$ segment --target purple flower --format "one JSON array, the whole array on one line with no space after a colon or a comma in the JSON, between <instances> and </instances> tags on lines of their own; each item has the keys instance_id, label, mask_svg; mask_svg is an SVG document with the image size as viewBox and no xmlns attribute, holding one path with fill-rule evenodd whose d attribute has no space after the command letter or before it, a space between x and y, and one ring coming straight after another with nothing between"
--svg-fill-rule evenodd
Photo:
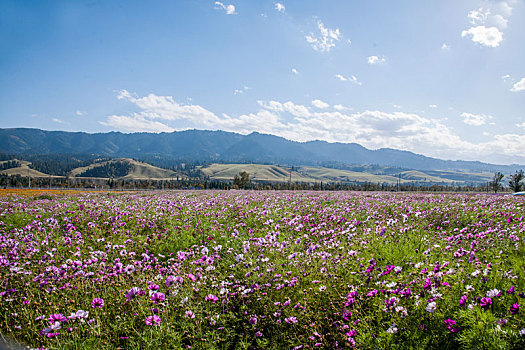
<instances>
[{"instance_id":1,"label":"purple flower","mask_svg":"<svg viewBox=\"0 0 525 350\"><path fill-rule=\"evenodd\" d=\"M512 294L516 291L515 290L514 286L512 286L505 292L508 294Z\"/></svg>"},{"instance_id":2,"label":"purple flower","mask_svg":"<svg viewBox=\"0 0 525 350\"><path fill-rule=\"evenodd\" d=\"M344 320L348 320L352 317L352 313L351 311L343 310L343 311L342 315Z\"/></svg>"},{"instance_id":3,"label":"purple flower","mask_svg":"<svg viewBox=\"0 0 525 350\"><path fill-rule=\"evenodd\" d=\"M259 331L258 330L255 334L256 337L262 337L263 334Z\"/></svg>"},{"instance_id":4,"label":"purple flower","mask_svg":"<svg viewBox=\"0 0 525 350\"><path fill-rule=\"evenodd\" d=\"M216 297L216 296L212 294L208 294L208 295L205 300L208 301L212 301L210 302L215 303L217 300L218 302L218 297Z\"/></svg>"},{"instance_id":5,"label":"purple flower","mask_svg":"<svg viewBox=\"0 0 525 350\"><path fill-rule=\"evenodd\" d=\"M483 297L482 299L481 297L480 305L484 310L488 310L490 307L492 303L491 298L489 297Z\"/></svg>"},{"instance_id":6,"label":"purple flower","mask_svg":"<svg viewBox=\"0 0 525 350\"><path fill-rule=\"evenodd\" d=\"M467 297L468 296L464 295L460 298L460 305L461 307L465 307L467 302Z\"/></svg>"},{"instance_id":7,"label":"purple flower","mask_svg":"<svg viewBox=\"0 0 525 350\"><path fill-rule=\"evenodd\" d=\"M81 319L88 318L89 314L89 312L83 310L79 310L75 313L71 313L71 316L70 314L69 319Z\"/></svg>"},{"instance_id":8,"label":"purple flower","mask_svg":"<svg viewBox=\"0 0 525 350\"><path fill-rule=\"evenodd\" d=\"M292 317L292 316L287 318L286 317L285 322L290 324L294 324L298 322L296 317Z\"/></svg>"},{"instance_id":9,"label":"purple flower","mask_svg":"<svg viewBox=\"0 0 525 350\"><path fill-rule=\"evenodd\" d=\"M195 318L195 314L190 310L189 310L185 312L186 317L191 319Z\"/></svg>"},{"instance_id":10,"label":"purple flower","mask_svg":"<svg viewBox=\"0 0 525 350\"><path fill-rule=\"evenodd\" d=\"M175 276L171 275L167 277L165 281L165 286L168 288L173 284L175 280Z\"/></svg>"},{"instance_id":11,"label":"purple flower","mask_svg":"<svg viewBox=\"0 0 525 350\"><path fill-rule=\"evenodd\" d=\"M346 336L351 337L355 337L357 335L357 331L355 330L351 330L347 332L346 335Z\"/></svg>"},{"instance_id":12,"label":"purple flower","mask_svg":"<svg viewBox=\"0 0 525 350\"><path fill-rule=\"evenodd\" d=\"M151 325L155 326L160 324L162 320L161 319L159 316L155 315L151 316L146 317L145 321L146 325Z\"/></svg>"},{"instance_id":13,"label":"purple flower","mask_svg":"<svg viewBox=\"0 0 525 350\"><path fill-rule=\"evenodd\" d=\"M101 298L94 298L92 301L92 308L102 308L104 305L104 300Z\"/></svg>"},{"instance_id":14,"label":"purple flower","mask_svg":"<svg viewBox=\"0 0 525 350\"><path fill-rule=\"evenodd\" d=\"M509 310L510 314L513 315L518 313L520 309L520 304L515 303L513 304L512 305Z\"/></svg>"},{"instance_id":15,"label":"purple flower","mask_svg":"<svg viewBox=\"0 0 525 350\"><path fill-rule=\"evenodd\" d=\"M155 291L159 290L160 287L156 284L152 284L148 286L148 290L149 289L153 291Z\"/></svg>"},{"instance_id":16,"label":"purple flower","mask_svg":"<svg viewBox=\"0 0 525 350\"><path fill-rule=\"evenodd\" d=\"M156 304L160 303L158 302L163 302L165 299L165 295L164 293L156 292L152 294L150 300L151 300Z\"/></svg>"},{"instance_id":17,"label":"purple flower","mask_svg":"<svg viewBox=\"0 0 525 350\"><path fill-rule=\"evenodd\" d=\"M444 320L445 326L446 324L447 329L453 333L459 332L460 328L458 327L453 327L457 324L456 323L455 321L451 319L446 319L448 320Z\"/></svg>"},{"instance_id":18,"label":"purple flower","mask_svg":"<svg viewBox=\"0 0 525 350\"><path fill-rule=\"evenodd\" d=\"M256 325L257 323L257 317L251 317L249 320L249 324L252 325Z\"/></svg>"},{"instance_id":19,"label":"purple flower","mask_svg":"<svg viewBox=\"0 0 525 350\"><path fill-rule=\"evenodd\" d=\"M136 296L144 295L145 294L143 290L142 290L138 287L132 287L128 292L126 295L126 297L128 301L132 300Z\"/></svg>"},{"instance_id":20,"label":"purple flower","mask_svg":"<svg viewBox=\"0 0 525 350\"><path fill-rule=\"evenodd\" d=\"M45 329L41 331L41 334L46 336L48 337L52 337L58 334L59 333L52 333L55 331L61 329L61 325L60 322L56 321L48 328Z\"/></svg>"},{"instance_id":21,"label":"purple flower","mask_svg":"<svg viewBox=\"0 0 525 350\"><path fill-rule=\"evenodd\" d=\"M51 324L54 324L56 322L62 322L67 321L67 319L63 314L59 313L60 314L54 314L50 315L49 319L48 319Z\"/></svg>"}]
</instances>

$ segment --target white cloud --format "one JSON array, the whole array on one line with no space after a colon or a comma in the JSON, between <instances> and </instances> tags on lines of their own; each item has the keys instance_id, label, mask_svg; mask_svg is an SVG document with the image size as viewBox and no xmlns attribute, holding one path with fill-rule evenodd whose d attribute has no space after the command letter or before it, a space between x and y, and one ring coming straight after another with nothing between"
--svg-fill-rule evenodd
<instances>
[{"instance_id":1,"label":"white cloud","mask_svg":"<svg viewBox=\"0 0 525 350\"><path fill-rule=\"evenodd\" d=\"M336 74L335 77L340 80L346 82L351 82L360 86L363 84L359 81L358 80L356 76L352 75L348 78L340 74Z\"/></svg>"},{"instance_id":2,"label":"white cloud","mask_svg":"<svg viewBox=\"0 0 525 350\"><path fill-rule=\"evenodd\" d=\"M517 127L525 129L525 122L521 122L523 123L519 123L515 124Z\"/></svg>"},{"instance_id":3,"label":"white cloud","mask_svg":"<svg viewBox=\"0 0 525 350\"><path fill-rule=\"evenodd\" d=\"M52 118L52 121L55 123L63 124L67 124L66 122L58 118Z\"/></svg>"},{"instance_id":4,"label":"white cloud","mask_svg":"<svg viewBox=\"0 0 525 350\"><path fill-rule=\"evenodd\" d=\"M429 107L434 109L438 107L436 104L433 104L429 105Z\"/></svg>"},{"instance_id":5,"label":"white cloud","mask_svg":"<svg viewBox=\"0 0 525 350\"><path fill-rule=\"evenodd\" d=\"M299 73L297 69L296 68L292 68L291 70L293 74L298 75Z\"/></svg>"},{"instance_id":6,"label":"white cloud","mask_svg":"<svg viewBox=\"0 0 525 350\"><path fill-rule=\"evenodd\" d=\"M78 110L74 113L78 116L82 116L87 114L87 112L79 110Z\"/></svg>"},{"instance_id":7,"label":"white cloud","mask_svg":"<svg viewBox=\"0 0 525 350\"><path fill-rule=\"evenodd\" d=\"M334 30L325 27L323 23L318 19L317 24L320 33L320 37L315 37L313 33L305 36L306 41L308 42L315 51L324 52L329 52L336 45L336 41L339 41L342 36L338 28Z\"/></svg>"},{"instance_id":8,"label":"white cloud","mask_svg":"<svg viewBox=\"0 0 525 350\"><path fill-rule=\"evenodd\" d=\"M461 31L461 37L470 37L473 42L490 47L497 47L503 39L503 32L507 27L509 19L512 13L512 8L506 1L501 1L499 2L486 2L487 8L480 8L469 12L467 16L471 25L470 29Z\"/></svg>"},{"instance_id":9,"label":"white cloud","mask_svg":"<svg viewBox=\"0 0 525 350\"><path fill-rule=\"evenodd\" d=\"M290 101L287 102L283 104L284 110L285 111L291 114L292 116L297 117L308 117L311 115L310 110L306 107L302 105L297 105Z\"/></svg>"},{"instance_id":10,"label":"white cloud","mask_svg":"<svg viewBox=\"0 0 525 350\"><path fill-rule=\"evenodd\" d=\"M402 106L395 104L392 106L397 109L401 109L402 107Z\"/></svg>"},{"instance_id":11,"label":"white cloud","mask_svg":"<svg viewBox=\"0 0 525 350\"><path fill-rule=\"evenodd\" d=\"M478 27L472 27L468 30L462 30L461 37L470 36L472 41L488 47L497 47L503 39L503 33L498 30L498 28L494 27L476 26Z\"/></svg>"},{"instance_id":12,"label":"white cloud","mask_svg":"<svg viewBox=\"0 0 525 350\"><path fill-rule=\"evenodd\" d=\"M510 90L510 91L514 92L525 91L525 77L518 82L516 82Z\"/></svg>"},{"instance_id":13,"label":"white cloud","mask_svg":"<svg viewBox=\"0 0 525 350\"><path fill-rule=\"evenodd\" d=\"M510 78L510 75L508 74L504 75L500 78L505 81L509 78Z\"/></svg>"},{"instance_id":14,"label":"white cloud","mask_svg":"<svg viewBox=\"0 0 525 350\"><path fill-rule=\"evenodd\" d=\"M285 8L284 4L280 3L276 2L278 3L275 3L275 10L279 11L280 12L285 12L286 9Z\"/></svg>"},{"instance_id":15,"label":"white cloud","mask_svg":"<svg viewBox=\"0 0 525 350\"><path fill-rule=\"evenodd\" d=\"M501 29L506 29L507 27L508 19L507 19L501 15L495 15L491 17L490 18L487 22L488 25L492 25L497 27Z\"/></svg>"},{"instance_id":16,"label":"white cloud","mask_svg":"<svg viewBox=\"0 0 525 350\"><path fill-rule=\"evenodd\" d=\"M139 115L129 116L122 116L112 115L108 116L105 122L98 122L101 124L107 126L113 127L119 130L131 132L153 132L157 133L162 132L172 132L176 130L160 122L149 120L144 117Z\"/></svg>"},{"instance_id":17,"label":"white cloud","mask_svg":"<svg viewBox=\"0 0 525 350\"><path fill-rule=\"evenodd\" d=\"M246 134L255 131L276 135L297 141L305 141L317 139L332 142L355 142L371 149L386 147L407 150L430 156L449 159L479 160L497 162L523 162L525 158L520 158L525 140L525 134L499 134L491 136L488 142L475 143L464 140L445 125L443 120L430 119L414 113L388 112L369 110L354 112L349 108L336 104L332 110L322 101L306 106L289 101L284 103L277 101L258 101L258 111L234 116L224 114L218 115L198 105L186 105L178 102L169 96L159 96L152 94L140 97L123 90L119 95L122 99L135 106L137 112L124 115L110 115L101 123L117 130L158 132L191 129L221 130ZM491 116L480 115L486 122ZM467 115L464 119L473 119Z\"/></svg>"},{"instance_id":18,"label":"white cloud","mask_svg":"<svg viewBox=\"0 0 525 350\"><path fill-rule=\"evenodd\" d=\"M369 56L367 59L368 64L374 65L377 64L382 64L386 62L386 59L384 57L380 58L377 56Z\"/></svg>"},{"instance_id":19,"label":"white cloud","mask_svg":"<svg viewBox=\"0 0 525 350\"><path fill-rule=\"evenodd\" d=\"M317 99L316 99L312 101L312 105L317 108L322 109L324 109L329 107L329 104L321 100Z\"/></svg>"},{"instance_id":20,"label":"white cloud","mask_svg":"<svg viewBox=\"0 0 525 350\"><path fill-rule=\"evenodd\" d=\"M241 94L250 89L248 86L245 86L241 89L235 89L234 91L234 95L238 95Z\"/></svg>"},{"instance_id":21,"label":"white cloud","mask_svg":"<svg viewBox=\"0 0 525 350\"><path fill-rule=\"evenodd\" d=\"M215 3L215 9L217 9L224 10L227 15L232 15L237 14L235 11L235 6L231 4L226 5L221 2L217 1Z\"/></svg>"},{"instance_id":22,"label":"white cloud","mask_svg":"<svg viewBox=\"0 0 525 350\"><path fill-rule=\"evenodd\" d=\"M448 44L444 43L443 43L441 47L441 50L446 51L450 51L451 47Z\"/></svg>"},{"instance_id":23,"label":"white cloud","mask_svg":"<svg viewBox=\"0 0 525 350\"><path fill-rule=\"evenodd\" d=\"M509 17L512 15L512 7L506 2L504 0L493 5L496 11L500 13L502 16Z\"/></svg>"},{"instance_id":24,"label":"white cloud","mask_svg":"<svg viewBox=\"0 0 525 350\"><path fill-rule=\"evenodd\" d=\"M348 111L352 110L352 108L346 107L341 104L336 104L338 105L334 105L333 108L338 111Z\"/></svg>"},{"instance_id":25,"label":"white cloud","mask_svg":"<svg viewBox=\"0 0 525 350\"><path fill-rule=\"evenodd\" d=\"M486 124L487 120L492 118L493 117L482 114L478 114L478 115L465 112L461 114L462 119L463 117L463 122L466 124L474 126L480 126Z\"/></svg>"},{"instance_id":26,"label":"white cloud","mask_svg":"<svg viewBox=\"0 0 525 350\"><path fill-rule=\"evenodd\" d=\"M474 25L481 24L485 23L485 22L491 13L492 12L488 9L478 8L480 9L470 11L466 17L470 19L470 23Z\"/></svg>"}]
</instances>

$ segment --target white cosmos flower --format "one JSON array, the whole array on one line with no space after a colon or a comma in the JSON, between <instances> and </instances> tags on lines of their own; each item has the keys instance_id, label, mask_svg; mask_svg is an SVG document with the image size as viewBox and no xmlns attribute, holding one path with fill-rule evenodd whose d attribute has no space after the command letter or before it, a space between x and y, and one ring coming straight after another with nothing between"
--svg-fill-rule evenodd
<instances>
[{"instance_id":1,"label":"white cosmos flower","mask_svg":"<svg viewBox=\"0 0 525 350\"><path fill-rule=\"evenodd\" d=\"M436 302L431 302L427 304L426 311L431 313L435 311L437 309Z\"/></svg>"}]
</instances>

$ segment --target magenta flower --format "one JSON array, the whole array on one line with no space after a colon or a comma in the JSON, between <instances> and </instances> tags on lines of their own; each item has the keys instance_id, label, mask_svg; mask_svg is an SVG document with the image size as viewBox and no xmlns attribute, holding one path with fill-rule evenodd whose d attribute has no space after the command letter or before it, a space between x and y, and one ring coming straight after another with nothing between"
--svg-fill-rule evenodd
<instances>
[{"instance_id":1,"label":"magenta flower","mask_svg":"<svg viewBox=\"0 0 525 350\"><path fill-rule=\"evenodd\" d=\"M92 301L92 308L102 308L104 305L104 300L101 298L94 298Z\"/></svg>"},{"instance_id":2,"label":"magenta flower","mask_svg":"<svg viewBox=\"0 0 525 350\"><path fill-rule=\"evenodd\" d=\"M446 324L447 329L453 333L459 332L460 328L458 327L453 327L456 326L456 322L455 321L451 319L446 319L448 320L444 320L445 326Z\"/></svg>"},{"instance_id":3,"label":"magenta flower","mask_svg":"<svg viewBox=\"0 0 525 350\"><path fill-rule=\"evenodd\" d=\"M297 323L298 321L296 317L291 317L293 316L286 318L285 321L286 323L293 324Z\"/></svg>"},{"instance_id":4,"label":"magenta flower","mask_svg":"<svg viewBox=\"0 0 525 350\"><path fill-rule=\"evenodd\" d=\"M128 292L126 295L127 300L129 301L135 298L135 296L145 295L143 294L145 294L143 290L142 290L138 287L132 287Z\"/></svg>"},{"instance_id":5,"label":"magenta flower","mask_svg":"<svg viewBox=\"0 0 525 350\"><path fill-rule=\"evenodd\" d=\"M186 317L191 319L195 318L195 314L190 310L189 310L185 312Z\"/></svg>"},{"instance_id":6,"label":"magenta flower","mask_svg":"<svg viewBox=\"0 0 525 350\"><path fill-rule=\"evenodd\" d=\"M163 302L165 299L165 295L164 293L156 292L152 294L150 300L151 300L156 304L160 303L158 302Z\"/></svg>"},{"instance_id":7,"label":"magenta flower","mask_svg":"<svg viewBox=\"0 0 525 350\"><path fill-rule=\"evenodd\" d=\"M249 320L249 324L252 325L256 325L257 323L257 317L251 317Z\"/></svg>"},{"instance_id":8,"label":"magenta flower","mask_svg":"<svg viewBox=\"0 0 525 350\"><path fill-rule=\"evenodd\" d=\"M515 290L514 286L512 286L505 292L508 294L512 294L516 291Z\"/></svg>"},{"instance_id":9,"label":"magenta flower","mask_svg":"<svg viewBox=\"0 0 525 350\"><path fill-rule=\"evenodd\" d=\"M357 335L357 331L352 329L353 330L348 331L346 334L347 337L355 337Z\"/></svg>"},{"instance_id":10,"label":"magenta flower","mask_svg":"<svg viewBox=\"0 0 525 350\"><path fill-rule=\"evenodd\" d=\"M481 297L480 305L482 309L487 310L491 307L492 302L490 297L483 297L482 299Z\"/></svg>"},{"instance_id":11,"label":"magenta flower","mask_svg":"<svg viewBox=\"0 0 525 350\"><path fill-rule=\"evenodd\" d=\"M465 307L467 302L467 297L468 296L464 295L460 298L460 305L461 307Z\"/></svg>"},{"instance_id":12,"label":"magenta flower","mask_svg":"<svg viewBox=\"0 0 525 350\"><path fill-rule=\"evenodd\" d=\"M512 304L512 305L509 310L510 314L513 315L518 313L520 309L520 305L516 303Z\"/></svg>"},{"instance_id":13,"label":"magenta flower","mask_svg":"<svg viewBox=\"0 0 525 350\"><path fill-rule=\"evenodd\" d=\"M218 297L216 297L216 296L212 294L208 294L208 295L205 300L208 301L212 301L210 302L215 303L217 300L218 302Z\"/></svg>"},{"instance_id":14,"label":"magenta flower","mask_svg":"<svg viewBox=\"0 0 525 350\"><path fill-rule=\"evenodd\" d=\"M48 319L51 324L54 324L56 322L62 322L67 321L67 319L63 314L59 313L60 314L54 314L50 315L49 319Z\"/></svg>"},{"instance_id":15,"label":"magenta flower","mask_svg":"<svg viewBox=\"0 0 525 350\"><path fill-rule=\"evenodd\" d=\"M173 285L175 281L175 276L171 275L167 277L165 281L165 285L168 289L171 285Z\"/></svg>"},{"instance_id":16,"label":"magenta flower","mask_svg":"<svg viewBox=\"0 0 525 350\"><path fill-rule=\"evenodd\" d=\"M151 325L156 326L160 324L162 320L161 319L159 316L155 315L151 316L146 317L145 321L146 325Z\"/></svg>"}]
</instances>

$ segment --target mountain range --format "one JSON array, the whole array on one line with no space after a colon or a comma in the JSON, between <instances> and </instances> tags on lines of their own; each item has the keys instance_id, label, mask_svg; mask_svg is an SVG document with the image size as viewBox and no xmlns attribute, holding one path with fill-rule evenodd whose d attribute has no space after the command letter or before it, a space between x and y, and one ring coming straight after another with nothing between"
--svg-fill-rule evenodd
<instances>
[{"instance_id":1,"label":"mountain range","mask_svg":"<svg viewBox=\"0 0 525 350\"><path fill-rule=\"evenodd\" d=\"M429 171L446 171L478 173L500 171L504 173L514 172L525 167L521 165L498 165L474 161L456 161L436 159L411 152L385 148L371 150L355 143L331 143L323 141L296 142L280 137L256 132L246 135L221 131L190 130L167 133L136 133L126 134L118 132L100 133L93 134L82 132L50 131L26 128L0 128L0 152L11 154L86 154L113 157L127 157L141 159L152 157L179 160L210 162L248 163L322 166L340 168L359 165L378 165L382 167L391 167Z\"/></svg>"}]
</instances>

